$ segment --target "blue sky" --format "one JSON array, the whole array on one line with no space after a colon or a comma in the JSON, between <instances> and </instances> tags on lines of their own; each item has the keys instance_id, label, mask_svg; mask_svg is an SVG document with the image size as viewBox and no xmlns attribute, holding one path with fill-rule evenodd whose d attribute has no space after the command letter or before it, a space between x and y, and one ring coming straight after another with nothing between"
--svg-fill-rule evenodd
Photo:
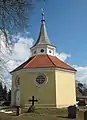
<instances>
[{"instance_id":1,"label":"blue sky","mask_svg":"<svg viewBox=\"0 0 87 120\"><path fill-rule=\"evenodd\" d=\"M37 4L35 9L31 12L30 19L29 23L30 27L27 33L21 34L20 32L16 35L17 36L13 35L13 41L18 40L14 45L13 50L13 52L11 56L7 55L7 49L5 50L6 52L4 57L2 56L3 58L10 58L10 59L6 64L9 71L11 71L21 64L23 62L27 60L31 55L30 48L33 44L33 41L36 41L39 34L41 22L41 8L44 6L44 8L46 24L48 35L50 40L57 48L57 57L58 57L63 60L63 61L68 63L77 69L76 77L76 81L77 80L86 84L87 87L87 52L86 54L87 48L87 13L86 15L87 7L87 0L47 0L46 4L45 5L41 2ZM11 75L5 72L5 80L10 82L11 85ZM3 41L2 44L3 46ZM71 58L70 56L71 54Z\"/></svg>"},{"instance_id":2,"label":"blue sky","mask_svg":"<svg viewBox=\"0 0 87 120\"><path fill-rule=\"evenodd\" d=\"M87 48L87 12L87 0L48 0L45 5L43 3L39 3L34 10L32 16L31 14L30 20L29 22L31 27L29 28L30 36L34 38L35 41L38 36L40 27L41 20L41 8L44 6L45 15L46 23L48 34L50 40L57 48L57 52L59 53L63 52L66 53L71 54L71 58L68 59L67 62L72 65L74 64L80 66L86 66L87 64L87 52L86 54Z\"/></svg>"}]
</instances>

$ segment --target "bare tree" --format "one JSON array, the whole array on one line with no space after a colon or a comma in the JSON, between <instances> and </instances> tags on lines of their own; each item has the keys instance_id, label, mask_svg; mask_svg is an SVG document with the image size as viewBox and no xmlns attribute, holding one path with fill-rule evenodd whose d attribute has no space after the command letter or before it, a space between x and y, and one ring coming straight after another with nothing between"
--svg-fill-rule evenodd
<instances>
[{"instance_id":1,"label":"bare tree","mask_svg":"<svg viewBox=\"0 0 87 120\"><path fill-rule=\"evenodd\" d=\"M28 29L29 25L28 22L29 24L29 20L30 14L33 12L31 12L37 3L41 1L41 0L4 0L0 0L0 80L5 81L4 74L6 70L5 62L7 61L7 56L4 56L8 54L6 52L10 53L9 52L9 50L7 50L9 46L9 44L12 44L11 37L11 35L15 34L19 32L22 32ZM3 42L2 44L4 43L6 46L6 48L2 48L3 46L1 46L1 42ZM46 1L44 0L42 0L42 1ZM1 47L2 49L1 51Z\"/></svg>"},{"instance_id":2,"label":"bare tree","mask_svg":"<svg viewBox=\"0 0 87 120\"><path fill-rule=\"evenodd\" d=\"M37 0L0 0L0 29L4 34L6 38L6 43L10 43L8 42L8 38L7 31L11 34L15 33L19 31L21 31L21 32L27 28L28 26L29 15L32 9L33 7L34 9L34 4L35 4Z\"/></svg>"}]
</instances>

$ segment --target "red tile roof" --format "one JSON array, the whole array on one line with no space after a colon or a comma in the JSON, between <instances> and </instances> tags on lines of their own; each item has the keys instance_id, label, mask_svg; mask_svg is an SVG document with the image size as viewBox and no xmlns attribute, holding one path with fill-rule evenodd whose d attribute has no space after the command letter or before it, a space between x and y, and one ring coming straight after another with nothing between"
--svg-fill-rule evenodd
<instances>
[{"instance_id":1,"label":"red tile roof","mask_svg":"<svg viewBox=\"0 0 87 120\"><path fill-rule=\"evenodd\" d=\"M55 56L47 55L37 55L35 56L30 58L24 63L18 67L14 70L11 72L17 71L17 70L25 68L25 69L28 68L51 68L49 67L54 68L59 68L73 71L78 71L76 70L70 66L59 59Z\"/></svg>"}]
</instances>

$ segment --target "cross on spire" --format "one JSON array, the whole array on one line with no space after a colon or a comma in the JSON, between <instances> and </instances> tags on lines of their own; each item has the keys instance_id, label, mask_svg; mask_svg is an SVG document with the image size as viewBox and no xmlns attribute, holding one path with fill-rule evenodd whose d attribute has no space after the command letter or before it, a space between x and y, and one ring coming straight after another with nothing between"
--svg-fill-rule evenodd
<instances>
[{"instance_id":1,"label":"cross on spire","mask_svg":"<svg viewBox=\"0 0 87 120\"><path fill-rule=\"evenodd\" d=\"M44 16L44 9L40 9L42 10L42 20L40 21L44 22L45 21Z\"/></svg>"}]
</instances>

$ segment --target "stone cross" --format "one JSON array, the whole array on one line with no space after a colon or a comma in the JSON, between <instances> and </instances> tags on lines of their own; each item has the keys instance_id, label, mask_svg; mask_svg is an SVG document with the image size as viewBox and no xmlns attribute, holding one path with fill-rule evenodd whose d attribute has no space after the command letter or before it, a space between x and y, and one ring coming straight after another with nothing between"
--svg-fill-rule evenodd
<instances>
[{"instance_id":1,"label":"stone cross","mask_svg":"<svg viewBox=\"0 0 87 120\"><path fill-rule=\"evenodd\" d=\"M39 101L36 99L35 100L33 95L32 97L33 98L28 101L31 102L32 102L32 106L34 106L34 103Z\"/></svg>"}]
</instances>

